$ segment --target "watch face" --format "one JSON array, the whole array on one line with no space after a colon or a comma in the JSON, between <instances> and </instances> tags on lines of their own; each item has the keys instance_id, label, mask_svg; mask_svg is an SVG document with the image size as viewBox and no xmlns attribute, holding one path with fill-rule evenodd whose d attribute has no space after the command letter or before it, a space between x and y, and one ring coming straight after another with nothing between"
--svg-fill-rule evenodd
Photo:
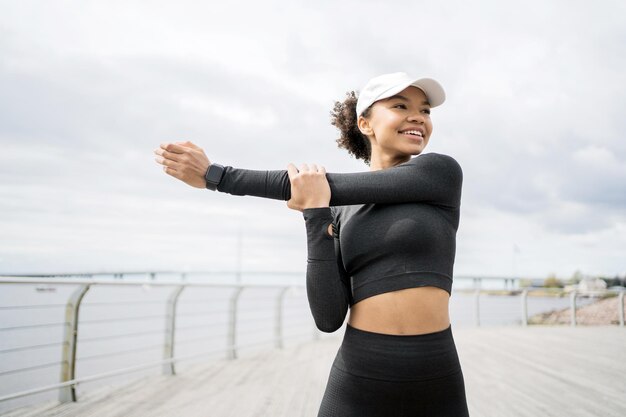
<instances>
[{"instance_id":1,"label":"watch face","mask_svg":"<svg viewBox=\"0 0 626 417\"><path fill-rule=\"evenodd\" d=\"M209 168L205 178L207 182L207 185L212 184L210 185L215 185L219 184L220 181L223 173L223 168L221 165L217 164L212 164Z\"/></svg>"}]
</instances>

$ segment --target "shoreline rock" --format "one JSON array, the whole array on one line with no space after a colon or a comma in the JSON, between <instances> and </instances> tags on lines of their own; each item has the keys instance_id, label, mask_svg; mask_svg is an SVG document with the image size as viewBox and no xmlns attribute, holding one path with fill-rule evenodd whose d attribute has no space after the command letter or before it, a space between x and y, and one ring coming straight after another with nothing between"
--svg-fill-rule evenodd
<instances>
[{"instance_id":1,"label":"shoreline rock","mask_svg":"<svg viewBox=\"0 0 626 417\"><path fill-rule=\"evenodd\" d=\"M577 325L619 325L618 301L618 297L608 297L596 301L585 306L577 307L576 312L576 321ZM558 325L569 325L571 321L571 312L570 308L563 309L542 313L529 317L528 324ZM624 300L626 305L626 297Z\"/></svg>"}]
</instances>

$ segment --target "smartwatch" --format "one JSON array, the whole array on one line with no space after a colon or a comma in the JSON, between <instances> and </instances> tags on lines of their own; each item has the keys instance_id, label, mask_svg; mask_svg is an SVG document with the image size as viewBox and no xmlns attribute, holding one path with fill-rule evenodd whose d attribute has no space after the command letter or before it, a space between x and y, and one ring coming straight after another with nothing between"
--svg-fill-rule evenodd
<instances>
[{"instance_id":1,"label":"smartwatch","mask_svg":"<svg viewBox=\"0 0 626 417\"><path fill-rule=\"evenodd\" d=\"M221 164L211 163L205 174L206 188L215 191L221 180L224 172L224 166L220 165Z\"/></svg>"}]
</instances>

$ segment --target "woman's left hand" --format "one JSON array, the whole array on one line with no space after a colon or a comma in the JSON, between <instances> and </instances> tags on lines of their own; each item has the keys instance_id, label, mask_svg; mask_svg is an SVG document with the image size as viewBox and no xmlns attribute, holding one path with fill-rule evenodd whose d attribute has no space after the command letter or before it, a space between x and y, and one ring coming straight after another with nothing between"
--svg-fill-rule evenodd
<instances>
[{"instance_id":1,"label":"woman's left hand","mask_svg":"<svg viewBox=\"0 0 626 417\"><path fill-rule=\"evenodd\" d=\"M291 185L291 199L287 202L287 206L294 210L302 211L307 208L328 207L331 196L331 192L329 184L326 178L326 172L324 167L318 167L314 164L308 165L303 163L298 170L294 164L290 163L287 169Z\"/></svg>"},{"instance_id":2,"label":"woman's left hand","mask_svg":"<svg viewBox=\"0 0 626 417\"><path fill-rule=\"evenodd\" d=\"M161 143L160 148L154 149L156 163L163 165L164 172L196 188L206 188L206 183L205 174L211 162L201 148L191 142L187 141L185 142Z\"/></svg>"}]
</instances>

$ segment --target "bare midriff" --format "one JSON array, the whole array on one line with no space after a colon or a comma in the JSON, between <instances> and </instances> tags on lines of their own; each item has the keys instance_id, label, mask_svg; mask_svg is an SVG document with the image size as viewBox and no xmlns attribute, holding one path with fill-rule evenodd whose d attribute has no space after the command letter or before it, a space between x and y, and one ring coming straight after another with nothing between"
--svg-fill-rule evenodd
<instances>
[{"instance_id":1,"label":"bare midriff","mask_svg":"<svg viewBox=\"0 0 626 417\"><path fill-rule=\"evenodd\" d=\"M441 288L433 287L417 287L380 294L367 298L353 305L350 310L349 323L352 327L362 330L378 333L397 335L414 335L430 333L444 330L450 325L449 312L449 293Z\"/></svg>"}]
</instances>

